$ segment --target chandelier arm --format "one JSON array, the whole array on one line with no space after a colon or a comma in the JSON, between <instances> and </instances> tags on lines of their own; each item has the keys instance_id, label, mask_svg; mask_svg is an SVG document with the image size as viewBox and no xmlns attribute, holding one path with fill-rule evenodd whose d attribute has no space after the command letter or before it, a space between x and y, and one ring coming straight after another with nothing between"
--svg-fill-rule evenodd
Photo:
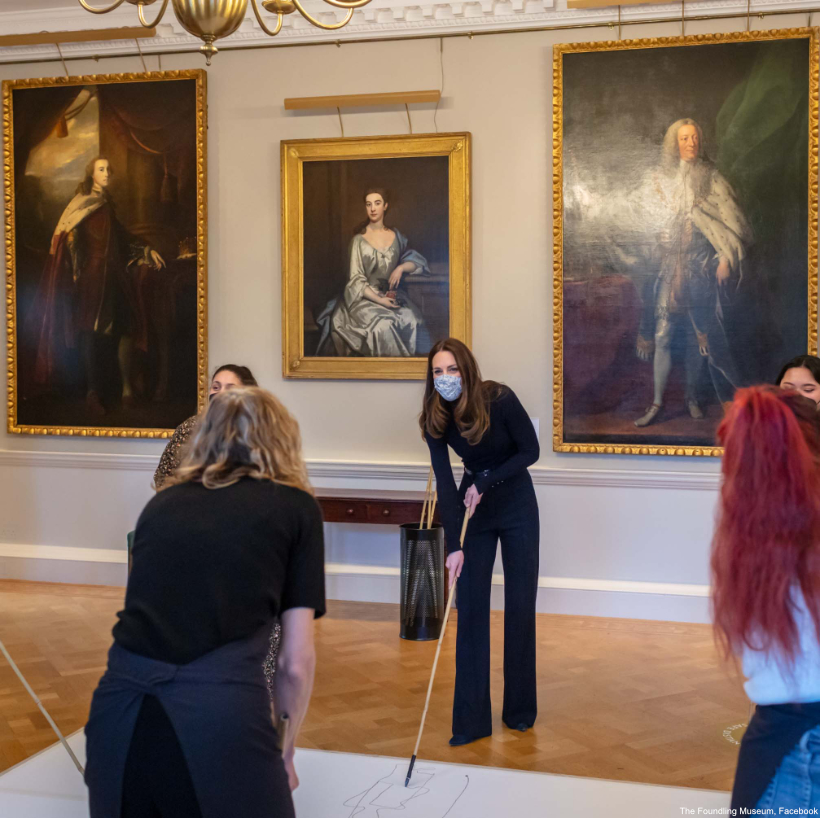
<instances>
[{"instance_id":1,"label":"chandelier arm","mask_svg":"<svg viewBox=\"0 0 820 818\"><path fill-rule=\"evenodd\" d=\"M95 14L104 14L112 11L119 7L126 0L116 0L110 7L101 9L92 7L84 0L79 0L80 5L86 10Z\"/></svg>"},{"instance_id":2,"label":"chandelier arm","mask_svg":"<svg viewBox=\"0 0 820 818\"><path fill-rule=\"evenodd\" d=\"M371 2L371 0L349 0L349 2L345 2L345 0L323 0L327 3L332 6L344 9L356 9L364 6Z\"/></svg>"},{"instance_id":3,"label":"chandelier arm","mask_svg":"<svg viewBox=\"0 0 820 818\"><path fill-rule=\"evenodd\" d=\"M349 7L347 13L341 22L333 24L326 24L321 22L315 18L308 12L304 9L299 0L293 0L295 7L310 23L319 28L325 30L337 30L343 27L349 22L353 15L354 9Z\"/></svg>"},{"instance_id":4,"label":"chandelier arm","mask_svg":"<svg viewBox=\"0 0 820 818\"><path fill-rule=\"evenodd\" d=\"M259 25L266 34L270 36L276 36L281 30L283 22L283 13L277 13L277 22L275 28L272 30L268 28L262 17L257 5L257 0L251 0L253 10Z\"/></svg>"},{"instance_id":5,"label":"chandelier arm","mask_svg":"<svg viewBox=\"0 0 820 818\"><path fill-rule=\"evenodd\" d=\"M139 19L144 28L155 28L161 21L166 11L168 4L168 0L163 0L162 6L155 20L150 24L146 22L144 14L144 4L139 4Z\"/></svg>"},{"instance_id":6,"label":"chandelier arm","mask_svg":"<svg viewBox=\"0 0 820 818\"><path fill-rule=\"evenodd\" d=\"M364 6L371 2L371 0L346 0L324 0L327 4L344 9L356 9Z\"/></svg>"}]
</instances>

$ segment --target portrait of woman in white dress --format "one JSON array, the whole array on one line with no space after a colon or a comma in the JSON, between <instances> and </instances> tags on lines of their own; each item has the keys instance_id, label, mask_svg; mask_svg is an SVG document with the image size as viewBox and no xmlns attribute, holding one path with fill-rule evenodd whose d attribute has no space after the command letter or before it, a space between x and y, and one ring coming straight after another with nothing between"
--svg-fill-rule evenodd
<instances>
[{"instance_id":1,"label":"portrait of woman in white dress","mask_svg":"<svg viewBox=\"0 0 820 818\"><path fill-rule=\"evenodd\" d=\"M404 284L408 276L430 276L428 262L423 255L408 247L408 240L398 229L385 225L385 218L389 208L389 196L383 188L370 188L365 191L364 202L367 218L356 230L349 247L349 274L343 293L329 302L316 321L321 331L316 356L417 357L427 355L432 342L421 310L409 296Z\"/></svg>"}]
</instances>

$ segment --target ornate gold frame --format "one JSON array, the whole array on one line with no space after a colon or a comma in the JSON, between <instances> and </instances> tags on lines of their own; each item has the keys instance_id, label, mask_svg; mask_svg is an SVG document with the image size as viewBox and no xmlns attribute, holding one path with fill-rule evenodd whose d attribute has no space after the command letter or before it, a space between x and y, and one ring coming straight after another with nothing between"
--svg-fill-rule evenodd
<instances>
[{"instance_id":1,"label":"ornate gold frame","mask_svg":"<svg viewBox=\"0 0 820 818\"><path fill-rule=\"evenodd\" d=\"M283 374L286 378L407 380L424 379L426 358L352 358L308 357L304 356L303 313L303 203L302 172L304 161L316 161L435 156L449 156L450 288L450 335L470 344L471 334L470 133L449 133L396 136L282 141L281 146L282 223L282 296Z\"/></svg>"},{"instance_id":2,"label":"ornate gold frame","mask_svg":"<svg viewBox=\"0 0 820 818\"><path fill-rule=\"evenodd\" d=\"M196 81L197 197L197 398L199 410L204 408L208 388L207 355L207 129L206 73L203 69L174 71L76 76L21 80L7 80L2 83L3 151L6 282L8 432L16 434L57 435L93 437L168 438L174 429L146 429L103 427L36 426L20 425L17 421L17 359L16 330L17 326L15 238L13 137L14 133L12 96L13 90L66 85L98 85L122 83L192 79Z\"/></svg>"},{"instance_id":3,"label":"ornate gold frame","mask_svg":"<svg viewBox=\"0 0 820 818\"><path fill-rule=\"evenodd\" d=\"M720 457L724 449L716 446L680 446L564 443L563 399L563 55L569 53L654 48L801 38L810 39L809 82L809 199L808 218L808 354L817 354L818 330L817 286L818 282L818 190L818 67L820 63L818 47L818 28L797 28L791 29L653 38L648 39L561 44L554 46L553 57L553 298L553 450L557 452L608 454L703 456Z\"/></svg>"}]
</instances>

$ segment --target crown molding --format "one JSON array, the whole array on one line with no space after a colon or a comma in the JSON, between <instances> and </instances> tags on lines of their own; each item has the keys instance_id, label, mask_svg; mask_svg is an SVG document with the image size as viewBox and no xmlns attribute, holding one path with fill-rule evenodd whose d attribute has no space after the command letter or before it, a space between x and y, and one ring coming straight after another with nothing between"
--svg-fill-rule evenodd
<instances>
[{"instance_id":1,"label":"crown molding","mask_svg":"<svg viewBox=\"0 0 820 818\"><path fill-rule=\"evenodd\" d=\"M611 25L618 20L618 7L568 10L565 0L485 0L416 4L411 0L373 0L368 6L356 11L350 24L338 32L326 32L312 26L297 13L286 17L281 33L274 39L265 35L251 15L234 35L216 44L221 48L318 43L341 43L351 40L499 32L548 26L598 23ZM0 29L8 34L105 28L138 24L136 10L129 5L106 15L91 15L78 5L61 9L0 12ZM154 38L140 42L144 54L159 54L170 51L196 51L201 43L183 30L170 7ZM67 44L61 47L66 58L109 57L135 54L135 46L127 41ZM621 7L621 22L654 19L666 19L676 23L680 18L680 6L674 3ZM44 46L0 48L0 63L33 60L52 61L59 58L56 47ZM746 14L746 3L738 0L708 0L686 4L687 16L715 14ZM753 27L761 12L782 11L802 12L816 5L815 0L767 0L752 3ZM335 20L335 13L319 0L308 0L306 8L326 21Z\"/></svg>"}]
</instances>

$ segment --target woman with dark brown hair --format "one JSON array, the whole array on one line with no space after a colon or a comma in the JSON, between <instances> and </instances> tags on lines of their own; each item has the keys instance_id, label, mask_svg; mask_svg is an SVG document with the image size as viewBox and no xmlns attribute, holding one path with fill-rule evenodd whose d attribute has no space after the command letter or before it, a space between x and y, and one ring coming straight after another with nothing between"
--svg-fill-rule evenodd
<instances>
[{"instance_id":1,"label":"woman with dark brown hair","mask_svg":"<svg viewBox=\"0 0 820 818\"><path fill-rule=\"evenodd\" d=\"M164 450L154 476L154 485L156 489L161 488L164 482L172 477L178 467L185 452L185 447L195 428L200 415L195 415L188 418L179 425L170 439ZM258 386L257 382L250 369L245 365L225 364L214 371L209 389L209 401L222 391L239 387Z\"/></svg>"},{"instance_id":2,"label":"woman with dark brown hair","mask_svg":"<svg viewBox=\"0 0 820 818\"><path fill-rule=\"evenodd\" d=\"M537 714L536 677L535 612L538 580L540 523L537 501L528 468L539 459L540 450L533 424L514 392L502 384L482 379L475 357L464 343L452 338L437 342L429 353L425 393L419 425L430 450L448 548L447 566L451 585L458 576L458 621L452 746L463 745L492 734L490 687L490 599L494 561L500 539L505 580L504 681L503 722L512 729L525 731L533 725ZM460 488L456 487L450 463L448 445L463 459L465 470ZM463 552L459 549L461 519L466 510L471 516Z\"/></svg>"},{"instance_id":3,"label":"woman with dark brown hair","mask_svg":"<svg viewBox=\"0 0 820 818\"><path fill-rule=\"evenodd\" d=\"M397 228L386 225L385 220L389 206L389 195L383 188L368 188L362 196L367 218L357 226L348 250L348 280L342 295L330 302L316 320L322 331L316 354L322 356L407 357L425 354L431 344L422 312L407 293L402 281L408 276L429 275L428 261L419 253L409 248L407 239Z\"/></svg>"},{"instance_id":4,"label":"woman with dark brown hair","mask_svg":"<svg viewBox=\"0 0 820 818\"><path fill-rule=\"evenodd\" d=\"M714 628L726 655L741 659L747 695L757 706L741 745L731 805L735 814L774 811L808 814L820 807L820 546L820 428L815 403L791 389L763 386L739 390L717 434L724 449L723 476L718 519L712 550Z\"/></svg>"}]
</instances>

